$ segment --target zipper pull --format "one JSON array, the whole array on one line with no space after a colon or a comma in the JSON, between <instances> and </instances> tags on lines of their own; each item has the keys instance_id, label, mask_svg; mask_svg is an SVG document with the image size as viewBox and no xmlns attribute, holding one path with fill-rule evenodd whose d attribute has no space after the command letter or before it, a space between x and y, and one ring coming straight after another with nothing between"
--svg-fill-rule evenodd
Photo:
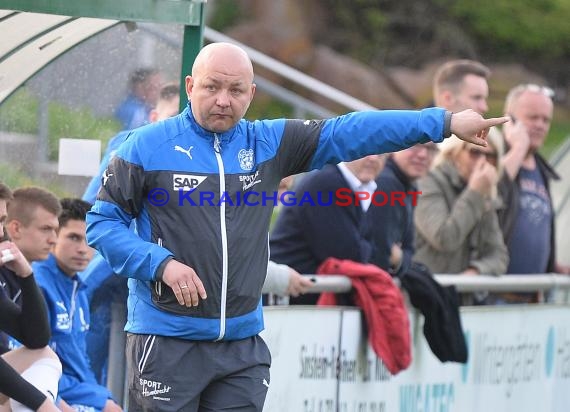
<instances>
[{"instance_id":1,"label":"zipper pull","mask_svg":"<svg viewBox=\"0 0 570 412\"><path fill-rule=\"evenodd\" d=\"M162 281L159 281L155 283L155 291L159 298L161 297L162 293ZM163 242L162 238L158 238L157 240L157 244L162 247L163 246Z\"/></svg>"},{"instance_id":2,"label":"zipper pull","mask_svg":"<svg viewBox=\"0 0 570 412\"><path fill-rule=\"evenodd\" d=\"M216 134L214 134L214 150L218 153L222 152L221 151L220 141L218 135Z\"/></svg>"}]
</instances>

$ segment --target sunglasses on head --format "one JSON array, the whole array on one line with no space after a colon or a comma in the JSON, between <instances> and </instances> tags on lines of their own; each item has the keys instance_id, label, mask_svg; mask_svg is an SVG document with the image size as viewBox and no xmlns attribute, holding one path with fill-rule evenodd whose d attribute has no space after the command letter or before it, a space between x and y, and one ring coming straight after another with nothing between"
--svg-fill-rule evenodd
<instances>
[{"instance_id":1,"label":"sunglasses on head","mask_svg":"<svg viewBox=\"0 0 570 412\"><path fill-rule=\"evenodd\" d=\"M554 90L548 87L535 84L524 84L519 86L518 86L521 90L522 91L529 91L535 93L539 93L550 98L554 98L555 94Z\"/></svg>"}]
</instances>

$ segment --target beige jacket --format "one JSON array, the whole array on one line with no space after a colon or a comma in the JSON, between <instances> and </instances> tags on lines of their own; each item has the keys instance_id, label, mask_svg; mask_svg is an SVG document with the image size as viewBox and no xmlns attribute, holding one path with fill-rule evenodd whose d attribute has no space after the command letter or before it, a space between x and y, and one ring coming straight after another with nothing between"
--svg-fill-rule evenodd
<instances>
[{"instance_id":1,"label":"beige jacket","mask_svg":"<svg viewBox=\"0 0 570 412\"><path fill-rule=\"evenodd\" d=\"M479 193L468 189L451 162L445 161L434 169L424 178L419 181L419 189L422 193L419 197L414 216L416 231L416 252L413 259L426 265L435 273L459 273L470 267L476 268L481 274L504 275L508 264L508 254L498 222L496 210L500 202L487 200Z\"/></svg>"}]
</instances>

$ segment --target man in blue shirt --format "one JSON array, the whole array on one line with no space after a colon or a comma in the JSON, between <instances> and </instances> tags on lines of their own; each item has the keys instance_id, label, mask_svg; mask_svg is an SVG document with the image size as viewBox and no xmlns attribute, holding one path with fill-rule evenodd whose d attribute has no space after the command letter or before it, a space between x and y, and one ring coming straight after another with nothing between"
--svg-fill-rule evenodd
<instances>
[{"instance_id":1,"label":"man in blue shirt","mask_svg":"<svg viewBox=\"0 0 570 412\"><path fill-rule=\"evenodd\" d=\"M503 159L506 174L499 186L500 193L506 205L499 217L500 224L509 250L510 260L507 273L518 274L537 274L551 272L570 274L570 267L558 264L555 254L555 219L550 192L550 181L561 178L538 152L546 140L553 115L553 91L548 88L532 84L523 84L515 87L508 93L505 104L505 113L511 116L512 121L502 129L509 148Z\"/></svg>"},{"instance_id":2,"label":"man in blue shirt","mask_svg":"<svg viewBox=\"0 0 570 412\"><path fill-rule=\"evenodd\" d=\"M123 409L116 404L107 388L98 384L90 367L86 349L86 337L90 321L88 300L84 287L76 272L84 270L92 258L94 250L87 245L85 237L85 216L91 205L79 199L61 199L62 212L59 218L60 225L56 244L53 252L46 261L34 263L33 268L38 283L45 297L52 334L50 344L62 362L63 374L59 383L60 409L67 411L70 407L74 410L89 411L119 412Z\"/></svg>"},{"instance_id":3,"label":"man in blue shirt","mask_svg":"<svg viewBox=\"0 0 570 412\"><path fill-rule=\"evenodd\" d=\"M115 136L109 140L106 150L100 164L99 171L91 180L82 197L82 199L92 204L95 202L100 187L104 172L109 162L115 154L118 148L128 137L132 130L128 129L120 132ZM160 93L155 107L150 111L148 118L150 123L162 120L176 115L179 111L179 95L180 91L178 85L174 83L170 83L165 85L160 89Z\"/></svg>"},{"instance_id":4,"label":"man in blue shirt","mask_svg":"<svg viewBox=\"0 0 570 412\"><path fill-rule=\"evenodd\" d=\"M162 79L159 71L153 68L143 68L137 70L132 73L129 81L129 94L116 110L115 114L116 118L120 121L124 130L130 130L149 123L149 116L151 111L155 106L158 99L162 83Z\"/></svg>"}]
</instances>

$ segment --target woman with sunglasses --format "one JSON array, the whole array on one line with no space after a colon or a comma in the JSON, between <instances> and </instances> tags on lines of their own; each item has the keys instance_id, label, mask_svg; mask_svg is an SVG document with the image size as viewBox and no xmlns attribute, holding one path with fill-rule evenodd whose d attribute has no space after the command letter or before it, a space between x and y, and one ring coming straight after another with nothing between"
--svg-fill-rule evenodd
<instances>
[{"instance_id":1,"label":"woman with sunglasses","mask_svg":"<svg viewBox=\"0 0 570 412\"><path fill-rule=\"evenodd\" d=\"M451 138L442 145L440 153L434 161L434 166L428 175L419 181L420 194L415 214L416 238L416 252L414 259L426 265L435 273L472 275L483 274L497 275L505 272L508 262L508 255L498 223L496 211L500 204L497 194L497 183L502 171L501 160L503 149L501 135L492 131L488 137L488 147L479 147Z\"/></svg>"}]
</instances>

